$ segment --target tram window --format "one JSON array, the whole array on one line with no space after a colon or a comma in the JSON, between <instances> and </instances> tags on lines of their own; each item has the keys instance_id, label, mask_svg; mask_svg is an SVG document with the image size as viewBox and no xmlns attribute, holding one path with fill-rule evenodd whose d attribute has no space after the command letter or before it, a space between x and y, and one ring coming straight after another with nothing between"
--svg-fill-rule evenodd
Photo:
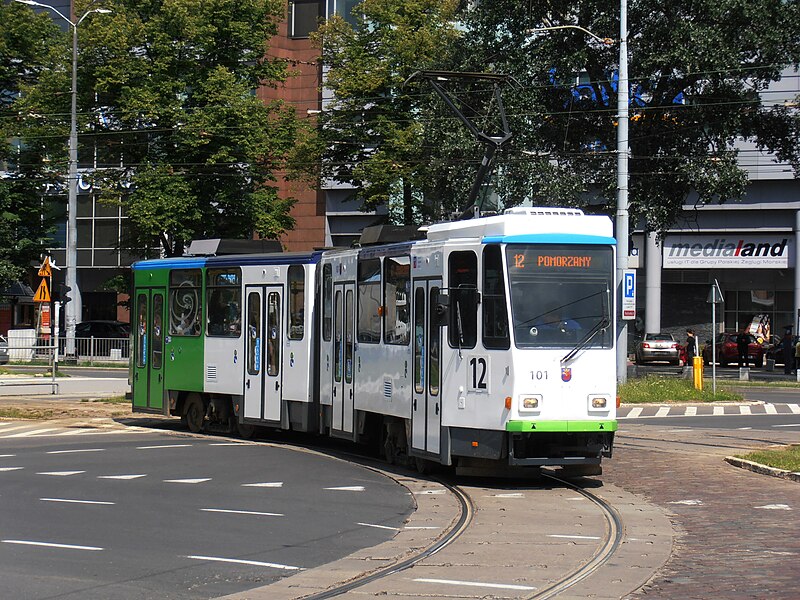
<instances>
[{"instance_id":1,"label":"tram window","mask_svg":"<svg viewBox=\"0 0 800 600\"><path fill-rule=\"evenodd\" d=\"M147 364L147 294L138 294L136 302L137 323L136 336L136 364L138 368L144 368Z\"/></svg>"},{"instance_id":2,"label":"tram window","mask_svg":"<svg viewBox=\"0 0 800 600\"><path fill-rule=\"evenodd\" d=\"M381 338L381 266L379 258L362 260L358 261L358 310L357 333L358 341L362 343L379 343Z\"/></svg>"},{"instance_id":3,"label":"tram window","mask_svg":"<svg viewBox=\"0 0 800 600\"><path fill-rule=\"evenodd\" d=\"M439 394L440 376L440 328L433 317L429 319L428 340L429 349L428 353L429 367L428 371L429 393L433 397ZM430 294L429 310L433 311L439 300L439 287L431 287Z\"/></svg>"},{"instance_id":4,"label":"tram window","mask_svg":"<svg viewBox=\"0 0 800 600\"><path fill-rule=\"evenodd\" d=\"M169 294L169 330L171 336L199 336L201 331L201 272L198 268L193 270L174 270L170 273Z\"/></svg>"},{"instance_id":5,"label":"tram window","mask_svg":"<svg viewBox=\"0 0 800 600\"><path fill-rule=\"evenodd\" d=\"M342 381L343 343L343 328L342 305L342 295L341 291L336 291L334 306L335 326L334 361L334 378L337 383Z\"/></svg>"},{"instance_id":6,"label":"tram window","mask_svg":"<svg viewBox=\"0 0 800 600\"><path fill-rule=\"evenodd\" d=\"M488 349L510 349L510 340L508 322L508 313L504 279L504 263L500 247L496 245L489 245L484 249L483 258L483 291L482 300L483 342L484 347Z\"/></svg>"},{"instance_id":7,"label":"tram window","mask_svg":"<svg viewBox=\"0 0 800 600\"><path fill-rule=\"evenodd\" d=\"M420 394L424 392L424 346L425 342L424 338L425 334L425 292L423 288L418 288L415 290L414 307L414 375L415 389L416 393Z\"/></svg>"},{"instance_id":8,"label":"tram window","mask_svg":"<svg viewBox=\"0 0 800 600\"><path fill-rule=\"evenodd\" d=\"M303 265L291 265L288 269L289 301L289 309L288 338L292 340L302 340L304 336L304 324L305 282L305 269Z\"/></svg>"},{"instance_id":9,"label":"tram window","mask_svg":"<svg viewBox=\"0 0 800 600\"><path fill-rule=\"evenodd\" d=\"M273 292L268 295L267 310L267 375L272 376L277 376L279 372L280 349L281 339L280 312L281 312L280 299L280 294Z\"/></svg>"},{"instance_id":10,"label":"tram window","mask_svg":"<svg viewBox=\"0 0 800 600\"><path fill-rule=\"evenodd\" d=\"M241 332L241 271L237 268L231 269L208 269L206 276L207 306L207 335L221 337L239 337Z\"/></svg>"},{"instance_id":11,"label":"tram window","mask_svg":"<svg viewBox=\"0 0 800 600\"><path fill-rule=\"evenodd\" d=\"M345 383L352 383L353 379L353 354L354 350L353 335L353 291L347 290L345 297Z\"/></svg>"},{"instance_id":12,"label":"tram window","mask_svg":"<svg viewBox=\"0 0 800 600\"><path fill-rule=\"evenodd\" d=\"M448 332L450 346L456 348L474 348L477 340L477 312L478 304L477 281L477 258L475 253L470 251L452 252L449 258L449 293L451 300L450 322Z\"/></svg>"},{"instance_id":13,"label":"tram window","mask_svg":"<svg viewBox=\"0 0 800 600\"><path fill-rule=\"evenodd\" d=\"M164 303L162 294L154 294L152 300L153 321L151 346L152 358L151 365L153 369L161 369L163 352L163 316Z\"/></svg>"},{"instance_id":14,"label":"tram window","mask_svg":"<svg viewBox=\"0 0 800 600\"><path fill-rule=\"evenodd\" d=\"M322 310L322 336L324 341L330 342L332 334L332 290L333 286L332 277L332 266L326 263L323 267L323 287Z\"/></svg>"},{"instance_id":15,"label":"tram window","mask_svg":"<svg viewBox=\"0 0 800 600\"><path fill-rule=\"evenodd\" d=\"M255 291L248 294L247 307L247 313L248 317L247 326L247 346L248 350L247 363L247 370L249 375L258 375L260 371L261 363L262 342L261 331L261 295Z\"/></svg>"},{"instance_id":16,"label":"tram window","mask_svg":"<svg viewBox=\"0 0 800 600\"><path fill-rule=\"evenodd\" d=\"M384 292L385 304L383 314L385 324L384 329L384 342L388 344L407 345L409 340L410 316L409 296L410 286L410 256L388 257L384 259Z\"/></svg>"}]
</instances>

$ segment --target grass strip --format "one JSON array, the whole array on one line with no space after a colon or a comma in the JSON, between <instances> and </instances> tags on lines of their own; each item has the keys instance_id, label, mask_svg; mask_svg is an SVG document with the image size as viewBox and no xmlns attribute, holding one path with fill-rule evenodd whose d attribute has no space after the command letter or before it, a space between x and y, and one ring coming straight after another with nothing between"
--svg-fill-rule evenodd
<instances>
[{"instance_id":1,"label":"grass strip","mask_svg":"<svg viewBox=\"0 0 800 600\"><path fill-rule=\"evenodd\" d=\"M800 445L792 445L781 448L774 448L755 451L745 455L735 455L739 458L764 465L774 468L786 470L792 472L800 472Z\"/></svg>"},{"instance_id":2,"label":"grass strip","mask_svg":"<svg viewBox=\"0 0 800 600\"><path fill-rule=\"evenodd\" d=\"M743 397L738 393L718 388L715 396L709 386L705 386L702 391L694 388L693 382L687 379L665 378L653 376L637 379L629 379L626 383L619 386L618 391L622 402L630 404L645 403L695 403L718 402L735 402L742 401Z\"/></svg>"}]
</instances>

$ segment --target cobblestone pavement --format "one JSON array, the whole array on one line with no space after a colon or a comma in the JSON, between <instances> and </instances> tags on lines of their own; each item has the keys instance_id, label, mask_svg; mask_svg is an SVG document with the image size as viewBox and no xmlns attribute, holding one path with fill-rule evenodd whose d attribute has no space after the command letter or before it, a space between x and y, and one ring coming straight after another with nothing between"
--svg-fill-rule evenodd
<instances>
[{"instance_id":1,"label":"cobblestone pavement","mask_svg":"<svg viewBox=\"0 0 800 600\"><path fill-rule=\"evenodd\" d=\"M644 587L628 596L628 600L653 599L777 599L796 600L800 597L800 484L739 469L724 462L723 457L771 443L797 442L797 433L696 430L689 432L672 432L652 426L626 424L619 433L613 459L605 463L603 479L650 500L667 511L678 533L671 558L660 572Z\"/></svg>"}]
</instances>

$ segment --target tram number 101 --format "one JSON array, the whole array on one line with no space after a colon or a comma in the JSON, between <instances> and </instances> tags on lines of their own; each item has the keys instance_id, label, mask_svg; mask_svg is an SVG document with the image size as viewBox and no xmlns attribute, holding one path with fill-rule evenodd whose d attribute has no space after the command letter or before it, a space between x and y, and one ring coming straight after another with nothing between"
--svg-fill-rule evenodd
<instances>
[{"instance_id":1,"label":"tram number 101","mask_svg":"<svg viewBox=\"0 0 800 600\"><path fill-rule=\"evenodd\" d=\"M488 392L488 387L489 377L488 358L484 356L472 356L469 361L469 389L475 391Z\"/></svg>"}]
</instances>

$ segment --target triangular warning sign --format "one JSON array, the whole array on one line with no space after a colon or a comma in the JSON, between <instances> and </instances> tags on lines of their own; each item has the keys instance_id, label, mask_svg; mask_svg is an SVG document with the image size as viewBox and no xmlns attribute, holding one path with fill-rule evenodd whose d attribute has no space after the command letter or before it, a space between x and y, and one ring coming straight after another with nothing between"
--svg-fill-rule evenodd
<instances>
[{"instance_id":1,"label":"triangular warning sign","mask_svg":"<svg viewBox=\"0 0 800 600\"><path fill-rule=\"evenodd\" d=\"M51 266L49 257L45 257L43 262L38 273L38 276L43 277L51 277L52 275Z\"/></svg>"},{"instance_id":2,"label":"triangular warning sign","mask_svg":"<svg viewBox=\"0 0 800 600\"><path fill-rule=\"evenodd\" d=\"M51 299L49 289L47 285L46 279L43 279L34 296L33 301L36 302L50 302Z\"/></svg>"}]
</instances>

